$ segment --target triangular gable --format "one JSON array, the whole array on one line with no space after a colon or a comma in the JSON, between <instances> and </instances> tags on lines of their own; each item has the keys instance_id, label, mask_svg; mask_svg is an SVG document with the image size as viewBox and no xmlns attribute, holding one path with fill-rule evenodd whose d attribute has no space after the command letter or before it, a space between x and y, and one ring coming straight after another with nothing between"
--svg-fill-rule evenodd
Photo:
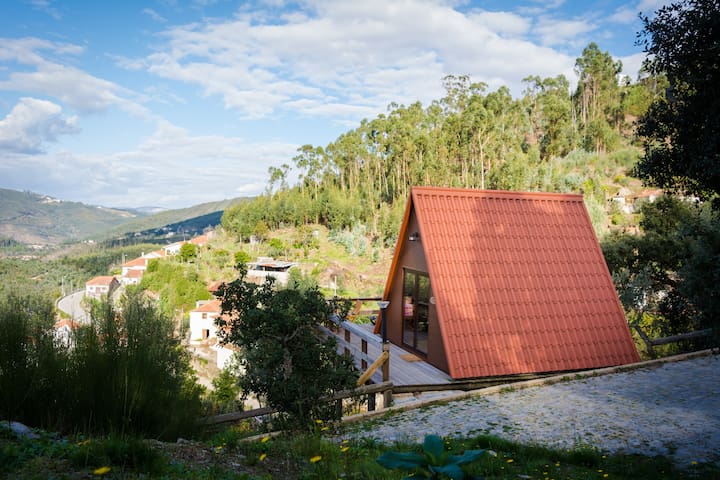
<instances>
[{"instance_id":1,"label":"triangular gable","mask_svg":"<svg viewBox=\"0 0 720 480\"><path fill-rule=\"evenodd\" d=\"M576 370L631 363L639 360L622 308L581 196L568 194L526 193L420 187L411 190L384 295L388 298L402 248L408 237L407 226L412 215L417 219L423 252L427 263L449 374L454 378L469 378L535 372Z\"/></svg>"}]
</instances>

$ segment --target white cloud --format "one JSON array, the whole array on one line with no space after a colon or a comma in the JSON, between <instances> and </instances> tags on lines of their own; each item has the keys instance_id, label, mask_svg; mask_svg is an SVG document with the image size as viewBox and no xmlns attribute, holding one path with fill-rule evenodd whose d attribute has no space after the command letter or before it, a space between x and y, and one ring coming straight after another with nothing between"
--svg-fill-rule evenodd
<instances>
[{"instance_id":1,"label":"white cloud","mask_svg":"<svg viewBox=\"0 0 720 480\"><path fill-rule=\"evenodd\" d=\"M531 23L529 19L509 12L496 12L480 11L469 15L470 20L500 35L507 36L518 36L526 34L529 31Z\"/></svg>"},{"instance_id":2,"label":"white cloud","mask_svg":"<svg viewBox=\"0 0 720 480\"><path fill-rule=\"evenodd\" d=\"M49 101L32 98L23 97L6 117L0 121L0 152L6 152L30 154L37 154L42 152L43 143L55 141L59 135L74 134L79 133L76 117L66 118L62 116L62 110L60 106Z\"/></svg>"},{"instance_id":3,"label":"white cloud","mask_svg":"<svg viewBox=\"0 0 720 480\"><path fill-rule=\"evenodd\" d=\"M248 118L268 116L287 111L296 111L304 115L331 116L336 122L357 121L364 116L383 111L390 102L411 103L419 100L426 104L442 96L441 79L448 74L469 74L475 81L487 81L493 89L507 84L516 96L522 92L521 79L529 75L551 76L572 72L573 59L549 48L540 47L517 37L528 31L529 21L510 13L473 11L465 14L442 1L408 0L402 3L374 0L365 2L315 2L280 18L259 10L247 11L241 8L231 20L213 20L171 28L160 34L167 42L142 61L148 71L156 75L198 86L206 97L220 96L226 108L236 110ZM568 22L558 26L564 34L551 42L563 40L590 27L584 24ZM138 62L125 61L128 66L137 67ZM552 33L549 29L544 35L549 39Z\"/></svg>"},{"instance_id":4,"label":"white cloud","mask_svg":"<svg viewBox=\"0 0 720 480\"><path fill-rule=\"evenodd\" d=\"M150 8L144 8L140 11L149 17L154 20L158 22L164 23L168 20L159 14L154 10Z\"/></svg>"},{"instance_id":5,"label":"white cloud","mask_svg":"<svg viewBox=\"0 0 720 480\"><path fill-rule=\"evenodd\" d=\"M58 10L51 6L52 1L46 0L31 0L30 2L34 8L38 10L46 13L52 17L56 20L61 20L62 16Z\"/></svg>"},{"instance_id":6,"label":"white cloud","mask_svg":"<svg viewBox=\"0 0 720 480\"><path fill-rule=\"evenodd\" d=\"M657 10L673 2L670 0L643 0L635 3L631 6L626 5L618 8L609 18L610 21L622 24L629 24L638 20L638 14L642 14L644 16L652 17Z\"/></svg>"},{"instance_id":7,"label":"white cloud","mask_svg":"<svg viewBox=\"0 0 720 480\"><path fill-rule=\"evenodd\" d=\"M35 68L29 71L16 70L9 73L6 78L0 78L0 90L6 90L50 96L77 110L84 112L96 112L117 106L135 115L149 117L149 113L140 103L131 99L134 93L110 81L99 78L77 68L46 59L40 52L46 52L50 55L78 55L83 52L82 47L70 44L56 43L34 38L13 39L5 38L0 40L0 60L12 61Z\"/></svg>"},{"instance_id":8,"label":"white cloud","mask_svg":"<svg viewBox=\"0 0 720 480\"><path fill-rule=\"evenodd\" d=\"M7 188L28 189L63 199L114 207L135 207L153 205L175 208L244 195L256 195L265 190L268 166L279 166L295 155L298 145L280 142L254 143L241 138L216 135L193 135L184 129L167 122L160 122L154 132L133 148L111 154L78 154L63 152L32 156L8 155L0 165L0 177Z\"/></svg>"},{"instance_id":9,"label":"white cloud","mask_svg":"<svg viewBox=\"0 0 720 480\"><path fill-rule=\"evenodd\" d=\"M608 18L612 22L623 24L630 24L638 19L638 11L632 8L626 7L620 7Z\"/></svg>"},{"instance_id":10,"label":"white cloud","mask_svg":"<svg viewBox=\"0 0 720 480\"><path fill-rule=\"evenodd\" d=\"M596 25L584 19L564 20L548 17L540 17L536 25L533 30L539 37L543 45L548 46L568 45L575 46L587 44L586 35L590 32L596 29Z\"/></svg>"},{"instance_id":11,"label":"white cloud","mask_svg":"<svg viewBox=\"0 0 720 480\"><path fill-rule=\"evenodd\" d=\"M632 81L637 81L639 72L646 57L646 53L638 53L633 55L621 57L619 59L622 63L622 74L629 76Z\"/></svg>"}]
</instances>

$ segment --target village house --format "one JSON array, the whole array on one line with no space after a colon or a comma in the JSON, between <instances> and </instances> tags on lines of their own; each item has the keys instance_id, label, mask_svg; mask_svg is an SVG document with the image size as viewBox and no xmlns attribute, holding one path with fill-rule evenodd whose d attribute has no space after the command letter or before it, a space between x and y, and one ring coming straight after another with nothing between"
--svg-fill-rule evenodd
<instances>
[{"instance_id":1,"label":"village house","mask_svg":"<svg viewBox=\"0 0 720 480\"><path fill-rule=\"evenodd\" d=\"M173 256L178 255L182 246L182 245L187 242L182 241L178 242L175 242L170 244L163 247L162 248L163 251L166 256Z\"/></svg>"},{"instance_id":2,"label":"village house","mask_svg":"<svg viewBox=\"0 0 720 480\"><path fill-rule=\"evenodd\" d=\"M103 297L110 297L115 289L121 285L114 276L97 276L86 282L85 289L85 296L91 298L100 299Z\"/></svg>"},{"instance_id":3,"label":"village house","mask_svg":"<svg viewBox=\"0 0 720 480\"><path fill-rule=\"evenodd\" d=\"M582 370L638 362L639 358L609 272L581 195L414 187L409 197L383 296L389 304L384 315L388 340L457 379ZM380 333L382 321L377 321L374 332Z\"/></svg>"},{"instance_id":4,"label":"village house","mask_svg":"<svg viewBox=\"0 0 720 480\"><path fill-rule=\"evenodd\" d=\"M196 301L196 308L189 312L190 320L190 340L205 340L217 337L217 327L214 320L221 315L221 307L219 299Z\"/></svg>"},{"instance_id":5,"label":"village house","mask_svg":"<svg viewBox=\"0 0 720 480\"><path fill-rule=\"evenodd\" d=\"M279 284L286 285L289 279L289 270L293 267L297 266L297 262L282 261L276 260L271 257L258 257L257 261L248 263L247 280L259 282L263 281L268 277L272 277L276 279Z\"/></svg>"},{"instance_id":6,"label":"village house","mask_svg":"<svg viewBox=\"0 0 720 480\"><path fill-rule=\"evenodd\" d=\"M73 334L74 330L78 328L79 324L69 319L62 319L57 321L54 325L53 335L55 340L60 344L66 347L70 347L73 346Z\"/></svg>"}]
</instances>

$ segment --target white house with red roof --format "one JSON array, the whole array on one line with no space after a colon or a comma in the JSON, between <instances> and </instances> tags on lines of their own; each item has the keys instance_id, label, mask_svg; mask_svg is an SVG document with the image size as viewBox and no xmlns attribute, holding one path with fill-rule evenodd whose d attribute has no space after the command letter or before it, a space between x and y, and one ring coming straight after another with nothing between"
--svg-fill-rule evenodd
<instances>
[{"instance_id":1,"label":"white house with red roof","mask_svg":"<svg viewBox=\"0 0 720 480\"><path fill-rule=\"evenodd\" d=\"M135 285L139 284L142 279L145 270L133 269L128 269L126 274L121 276L120 280L122 285Z\"/></svg>"},{"instance_id":2,"label":"white house with red roof","mask_svg":"<svg viewBox=\"0 0 720 480\"><path fill-rule=\"evenodd\" d=\"M120 286L120 284L114 276L98 276L86 282L85 291L85 296L88 297L99 299L104 296L108 297L112 294L114 290Z\"/></svg>"},{"instance_id":3,"label":"white house with red roof","mask_svg":"<svg viewBox=\"0 0 720 480\"><path fill-rule=\"evenodd\" d=\"M54 324L54 332L53 332L55 340L64 346L68 347L73 345L73 334L74 330L78 328L79 324L69 319L61 319Z\"/></svg>"},{"instance_id":4,"label":"white house with red roof","mask_svg":"<svg viewBox=\"0 0 720 480\"><path fill-rule=\"evenodd\" d=\"M215 324L215 319L220 316L222 310L220 300L215 299L207 301L200 301L196 302L196 308L190 311L190 340L205 340L217 337L217 327Z\"/></svg>"},{"instance_id":5,"label":"white house with red roof","mask_svg":"<svg viewBox=\"0 0 720 480\"><path fill-rule=\"evenodd\" d=\"M185 241L181 241L179 242L175 242L170 244L163 247L162 248L163 251L166 256L171 256L178 255L182 246L182 245L186 243Z\"/></svg>"}]
</instances>

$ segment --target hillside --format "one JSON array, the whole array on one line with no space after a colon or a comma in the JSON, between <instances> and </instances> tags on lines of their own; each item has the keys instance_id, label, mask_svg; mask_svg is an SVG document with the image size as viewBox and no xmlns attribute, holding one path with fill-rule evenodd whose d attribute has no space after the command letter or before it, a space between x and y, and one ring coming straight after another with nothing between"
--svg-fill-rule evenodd
<instances>
[{"instance_id":1,"label":"hillside","mask_svg":"<svg viewBox=\"0 0 720 480\"><path fill-rule=\"evenodd\" d=\"M249 198L239 197L237 198L205 203L182 209L167 210L147 216L134 218L123 224L102 233L99 238L106 239L133 236L138 237L158 236L170 233L185 233L189 235L200 233L205 227L218 225L224 210L230 207L249 200Z\"/></svg>"},{"instance_id":2,"label":"hillside","mask_svg":"<svg viewBox=\"0 0 720 480\"><path fill-rule=\"evenodd\" d=\"M140 214L126 210L87 205L77 202L70 202L31 192L6 189L0 189L0 238L7 238L27 244L57 244L67 241L79 240L93 236L137 218Z\"/></svg>"},{"instance_id":3,"label":"hillside","mask_svg":"<svg viewBox=\"0 0 720 480\"><path fill-rule=\"evenodd\" d=\"M159 211L155 208L141 209L130 209L108 208L61 200L49 196L31 192L6 189L0 189L0 239L6 243L19 242L25 244L37 244L52 245L89 239L103 240L123 238L146 239L151 240L170 235L197 234L207 227L219 224L224 210L248 199L240 198L205 203L182 209Z\"/></svg>"}]
</instances>

